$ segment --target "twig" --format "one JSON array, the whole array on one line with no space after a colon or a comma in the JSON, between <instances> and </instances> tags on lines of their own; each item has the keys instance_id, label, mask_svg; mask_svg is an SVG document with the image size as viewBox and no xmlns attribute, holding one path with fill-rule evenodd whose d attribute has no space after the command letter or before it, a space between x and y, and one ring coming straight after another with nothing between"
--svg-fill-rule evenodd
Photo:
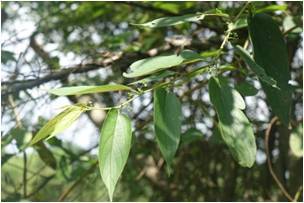
<instances>
[{"instance_id":1,"label":"twig","mask_svg":"<svg viewBox=\"0 0 304 203\"><path fill-rule=\"evenodd\" d=\"M302 188L304 187L300 186L295 195L293 199L293 201L297 202L301 194L301 191L304 189Z\"/></svg>"},{"instance_id":2,"label":"twig","mask_svg":"<svg viewBox=\"0 0 304 203\"><path fill-rule=\"evenodd\" d=\"M293 201L293 199L289 193L286 190L283 185L278 178L274 171L272 167L269 150L269 145L268 145L272 127L278 120L278 117L274 117L271 121L265 133L265 149L267 158L267 162L269 170L273 178L279 187L282 192L289 201Z\"/></svg>"}]
</instances>

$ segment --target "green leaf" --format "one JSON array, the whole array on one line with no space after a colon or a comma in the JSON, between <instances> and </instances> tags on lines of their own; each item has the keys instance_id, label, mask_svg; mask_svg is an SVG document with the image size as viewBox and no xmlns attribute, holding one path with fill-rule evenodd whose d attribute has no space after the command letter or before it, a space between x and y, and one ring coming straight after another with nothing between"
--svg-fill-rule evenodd
<instances>
[{"instance_id":1,"label":"green leaf","mask_svg":"<svg viewBox=\"0 0 304 203\"><path fill-rule=\"evenodd\" d=\"M55 89L48 91L52 94L54 94L59 96L72 95L78 95L87 94L98 93L115 91L119 91L123 90L134 91L136 91L129 87L124 85L114 84L109 84L111 85L93 86L80 86L68 87L64 87Z\"/></svg>"},{"instance_id":2,"label":"green leaf","mask_svg":"<svg viewBox=\"0 0 304 203\"><path fill-rule=\"evenodd\" d=\"M131 146L132 133L131 126L131 122L128 117L120 113L118 109L112 109L107 115L102 127L101 132L99 146L99 157L98 155L99 163L99 167L103 182L104 182L107 188L110 199L112 201L114 190L117 182L122 172L127 160Z\"/></svg>"},{"instance_id":3,"label":"green leaf","mask_svg":"<svg viewBox=\"0 0 304 203\"><path fill-rule=\"evenodd\" d=\"M8 51L4 50L1 50L1 63L6 64L10 61L14 61L16 60L13 52Z\"/></svg>"},{"instance_id":4,"label":"green leaf","mask_svg":"<svg viewBox=\"0 0 304 203\"><path fill-rule=\"evenodd\" d=\"M136 81L132 83L129 84L132 85L133 85L141 83L142 84L148 84L150 82L159 81L164 78L171 76L175 74L175 72L168 70L164 70L166 71L163 71L158 74L152 75L140 80Z\"/></svg>"},{"instance_id":5,"label":"green leaf","mask_svg":"<svg viewBox=\"0 0 304 203\"><path fill-rule=\"evenodd\" d=\"M278 88L274 88L264 81L261 81L262 86L264 91L265 91L268 105L271 107L275 115L277 115L284 124L288 126L290 114L291 100L291 89L288 83L290 79L289 66L287 48L283 37L278 25L276 23L270 16L266 14L261 13L253 16L248 19L248 25L250 37L253 45L254 57L256 62L259 66L263 68L267 75L273 78L277 83Z\"/></svg>"},{"instance_id":6,"label":"green leaf","mask_svg":"<svg viewBox=\"0 0 304 203\"><path fill-rule=\"evenodd\" d=\"M172 93L167 91L163 88L159 88L154 91L154 128L156 136L156 140L160 148L161 152L169 167L170 166L177 150L180 141L181 131L181 126L182 116L181 105L177 97Z\"/></svg>"},{"instance_id":7,"label":"green leaf","mask_svg":"<svg viewBox=\"0 0 304 203\"><path fill-rule=\"evenodd\" d=\"M256 10L255 12L258 13L269 12L280 11L284 11L286 10L288 6L285 4L281 5L270 5Z\"/></svg>"},{"instance_id":8,"label":"green leaf","mask_svg":"<svg viewBox=\"0 0 304 203\"><path fill-rule=\"evenodd\" d=\"M34 137L30 143L30 145L32 145L42 140L43 139L49 139L62 132L73 124L73 123L85 110L84 106L78 105L72 105L74 106L67 107L67 108L52 119L47 122L38 132Z\"/></svg>"},{"instance_id":9,"label":"green leaf","mask_svg":"<svg viewBox=\"0 0 304 203\"><path fill-rule=\"evenodd\" d=\"M300 124L296 129L295 128L291 134L290 133L289 143L292 153L297 157L302 157L303 155L303 124Z\"/></svg>"},{"instance_id":10,"label":"green leaf","mask_svg":"<svg viewBox=\"0 0 304 203\"><path fill-rule=\"evenodd\" d=\"M189 129L181 135L181 145L186 145L194 141L201 140L203 138L203 134L198 129L194 128L191 128Z\"/></svg>"},{"instance_id":11,"label":"green leaf","mask_svg":"<svg viewBox=\"0 0 304 203\"><path fill-rule=\"evenodd\" d=\"M247 81L244 81L236 85L235 89L239 92L244 96L253 96L257 94L258 93L258 89L257 89L251 84Z\"/></svg>"},{"instance_id":12,"label":"green leaf","mask_svg":"<svg viewBox=\"0 0 304 203\"><path fill-rule=\"evenodd\" d=\"M36 143L38 144L34 147L38 153L39 156L44 163L48 166L55 170L57 167L57 163L55 158L53 154L46 146L43 142Z\"/></svg>"},{"instance_id":13,"label":"green leaf","mask_svg":"<svg viewBox=\"0 0 304 203\"><path fill-rule=\"evenodd\" d=\"M244 113L240 110L237 99L241 99L239 97L235 97L234 90L228 85L227 81L220 77L215 78L213 76L209 81L209 91L210 99L216 110L218 116L219 122L218 126L222 137L224 141L228 147L234 158L241 166L246 167L252 167L255 161L256 153L256 146L255 139L251 125Z\"/></svg>"},{"instance_id":14,"label":"green leaf","mask_svg":"<svg viewBox=\"0 0 304 203\"><path fill-rule=\"evenodd\" d=\"M183 50L178 56L177 54L162 56L157 56L144 59L135 62L131 64L129 73L123 73L123 77L131 78L143 76L147 75L166 69L186 63L194 62L199 60L203 60L206 59L195 52L190 50Z\"/></svg>"},{"instance_id":15,"label":"green leaf","mask_svg":"<svg viewBox=\"0 0 304 203\"><path fill-rule=\"evenodd\" d=\"M188 22L197 22L204 19L207 16L216 16L229 17L229 16L218 9L213 9L204 13L190 14L189 14L181 16L167 17L165 17L159 18L149 22L141 24L131 24L134 25L146 27L152 28L165 27L176 25Z\"/></svg>"},{"instance_id":16,"label":"green leaf","mask_svg":"<svg viewBox=\"0 0 304 203\"><path fill-rule=\"evenodd\" d=\"M263 68L256 63L255 62L251 57L247 51L243 48L241 46L237 45L235 51L236 49L236 53L240 55L242 59L246 62L252 71L258 76L261 81L263 81L273 87L276 87L276 83L277 83L274 79L268 76Z\"/></svg>"}]
</instances>

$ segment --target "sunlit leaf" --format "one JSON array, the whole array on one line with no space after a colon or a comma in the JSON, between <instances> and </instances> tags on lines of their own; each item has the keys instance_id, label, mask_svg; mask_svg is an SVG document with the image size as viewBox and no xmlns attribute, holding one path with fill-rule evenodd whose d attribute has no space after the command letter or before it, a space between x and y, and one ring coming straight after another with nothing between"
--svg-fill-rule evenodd
<instances>
[{"instance_id":1,"label":"sunlit leaf","mask_svg":"<svg viewBox=\"0 0 304 203\"><path fill-rule=\"evenodd\" d=\"M132 131L131 130L131 122L128 117L122 114L116 109L109 111L103 125L101 131L99 146L99 157L98 155L99 163L99 167L103 182L104 182L107 188L110 199L112 202L113 195L115 188L117 182L122 172L127 160L131 146Z\"/></svg>"},{"instance_id":2,"label":"sunlit leaf","mask_svg":"<svg viewBox=\"0 0 304 203\"><path fill-rule=\"evenodd\" d=\"M49 139L62 132L73 124L76 119L85 111L84 107L80 105L72 105L74 106L67 107L64 111L60 113L52 119L47 122L38 132L31 141L29 145L32 145L44 139Z\"/></svg>"},{"instance_id":3,"label":"sunlit leaf","mask_svg":"<svg viewBox=\"0 0 304 203\"><path fill-rule=\"evenodd\" d=\"M265 90L268 105L270 106L273 111L275 115L277 115L284 124L288 126L290 114L291 100L291 89L288 83L290 79L289 67L289 63L287 49L284 39L278 25L270 16L266 14L261 13L253 16L248 19L248 25L250 37L253 45L254 57L256 63L261 67L262 67L268 76L273 78L277 83L277 88L273 87L263 80L261 82L264 92Z\"/></svg>"},{"instance_id":4,"label":"sunlit leaf","mask_svg":"<svg viewBox=\"0 0 304 203\"><path fill-rule=\"evenodd\" d=\"M159 146L161 152L166 162L170 165L171 164L177 150L180 141L181 131L181 124L182 118L181 105L177 97L172 93L167 91L163 88L159 88L154 91L154 128L157 142Z\"/></svg>"},{"instance_id":5,"label":"sunlit leaf","mask_svg":"<svg viewBox=\"0 0 304 203\"><path fill-rule=\"evenodd\" d=\"M87 94L98 93L116 91L121 91L125 90L132 91L132 88L129 87L124 85L114 84L108 84L110 85L92 86L80 86L68 87L64 87L55 89L48 91L51 93L59 96L72 95L78 95Z\"/></svg>"},{"instance_id":6,"label":"sunlit leaf","mask_svg":"<svg viewBox=\"0 0 304 203\"><path fill-rule=\"evenodd\" d=\"M255 74L259 77L259 79L263 81L271 86L276 87L276 83L277 83L274 79L268 76L263 68L256 63L255 62L251 57L247 51L243 48L241 46L237 45L235 51L236 49L236 53L240 55L241 57Z\"/></svg>"},{"instance_id":7,"label":"sunlit leaf","mask_svg":"<svg viewBox=\"0 0 304 203\"><path fill-rule=\"evenodd\" d=\"M147 75L166 69L186 63L194 62L199 60L203 60L206 59L195 52L190 50L183 50L180 54L176 54L163 56L157 56L144 59L135 62L131 64L129 73L123 73L123 77L131 78L143 76Z\"/></svg>"},{"instance_id":8,"label":"sunlit leaf","mask_svg":"<svg viewBox=\"0 0 304 203\"><path fill-rule=\"evenodd\" d=\"M287 4L282 4L284 5L269 5L265 7L258 9L255 11L256 13L269 12L280 11L284 11L288 8Z\"/></svg>"},{"instance_id":9,"label":"sunlit leaf","mask_svg":"<svg viewBox=\"0 0 304 203\"><path fill-rule=\"evenodd\" d=\"M294 129L290 135L289 141L289 145L293 154L298 157L302 157L303 155L303 125L301 124L295 129Z\"/></svg>"},{"instance_id":10,"label":"sunlit leaf","mask_svg":"<svg viewBox=\"0 0 304 203\"><path fill-rule=\"evenodd\" d=\"M241 166L246 167L252 167L255 161L256 153L256 145L252 127L249 121L245 115L240 109L240 105L236 104L240 98L235 96L233 89L231 88L223 78L219 77L216 78L212 77L209 81L209 91L210 99L216 110L218 117L219 121L218 126L222 137L229 149L234 158Z\"/></svg>"}]
</instances>

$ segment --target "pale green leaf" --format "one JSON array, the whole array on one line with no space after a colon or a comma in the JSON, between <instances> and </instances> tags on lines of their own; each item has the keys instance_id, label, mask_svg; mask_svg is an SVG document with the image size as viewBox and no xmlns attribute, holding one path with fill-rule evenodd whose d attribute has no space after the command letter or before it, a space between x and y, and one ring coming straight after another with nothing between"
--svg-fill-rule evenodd
<instances>
[{"instance_id":1,"label":"pale green leaf","mask_svg":"<svg viewBox=\"0 0 304 203\"><path fill-rule=\"evenodd\" d=\"M177 97L171 92L167 92L164 88L159 88L154 91L154 128L156 136L156 140L160 148L161 153L169 166L171 164L177 150L180 141L181 131L181 124L182 118L181 105Z\"/></svg>"},{"instance_id":2,"label":"pale green leaf","mask_svg":"<svg viewBox=\"0 0 304 203\"><path fill-rule=\"evenodd\" d=\"M259 79L263 81L273 87L277 87L276 84L277 84L276 80L275 80L271 77L267 75L264 69L256 63L255 62L251 57L247 51L243 48L241 46L237 45L235 51L236 49L236 53L241 56L241 57L255 74L257 75Z\"/></svg>"},{"instance_id":3,"label":"pale green leaf","mask_svg":"<svg viewBox=\"0 0 304 203\"><path fill-rule=\"evenodd\" d=\"M303 155L303 124L301 124L295 129L294 129L290 135L289 141L289 145L293 154L297 157L302 157Z\"/></svg>"},{"instance_id":4,"label":"pale green leaf","mask_svg":"<svg viewBox=\"0 0 304 203\"><path fill-rule=\"evenodd\" d=\"M133 89L129 87L124 85L114 84L108 84L110 85L92 86L80 86L68 87L64 87L55 89L48 91L51 93L59 96L74 95L90 94L94 93L98 93L116 91L124 91L122 90L134 91Z\"/></svg>"},{"instance_id":5,"label":"pale green leaf","mask_svg":"<svg viewBox=\"0 0 304 203\"><path fill-rule=\"evenodd\" d=\"M176 54L163 56L157 56L144 59L135 62L131 64L129 73L123 73L123 77L131 78L143 76L147 75L166 69L186 63L194 62L199 60L203 60L206 59L195 52L190 50L183 50L180 54Z\"/></svg>"},{"instance_id":6,"label":"pale green leaf","mask_svg":"<svg viewBox=\"0 0 304 203\"><path fill-rule=\"evenodd\" d=\"M256 145L252 127L249 121L245 115L238 106L236 99L235 94L232 89L223 78L219 77L216 78L212 77L209 81L209 91L210 99L216 110L218 117L219 121L218 126L222 137L229 149L234 158L241 166L246 167L252 167L255 161L256 153Z\"/></svg>"},{"instance_id":7,"label":"pale green leaf","mask_svg":"<svg viewBox=\"0 0 304 203\"><path fill-rule=\"evenodd\" d=\"M270 5L256 10L255 12L258 13L269 12L280 11L284 11L288 8L287 4L284 4L280 5Z\"/></svg>"},{"instance_id":8,"label":"pale green leaf","mask_svg":"<svg viewBox=\"0 0 304 203\"><path fill-rule=\"evenodd\" d=\"M131 126L131 122L128 117L120 113L118 109L114 109L109 111L107 116L103 124L101 131L99 146L99 157L98 155L99 163L99 167L102 179L107 188L110 199L112 201L114 191L118 180L120 176L127 161L131 146L132 132Z\"/></svg>"},{"instance_id":9,"label":"pale green leaf","mask_svg":"<svg viewBox=\"0 0 304 203\"><path fill-rule=\"evenodd\" d=\"M30 145L32 145L44 139L49 139L62 132L73 124L73 123L85 110L84 106L78 105L72 105L74 106L67 107L67 108L52 119L47 122L38 132L34 137L30 143Z\"/></svg>"}]
</instances>

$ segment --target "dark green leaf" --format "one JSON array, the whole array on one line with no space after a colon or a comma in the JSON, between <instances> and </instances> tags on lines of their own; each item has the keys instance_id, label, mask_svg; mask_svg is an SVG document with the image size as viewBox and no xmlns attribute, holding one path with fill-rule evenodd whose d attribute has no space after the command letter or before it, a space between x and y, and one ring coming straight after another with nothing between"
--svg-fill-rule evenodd
<instances>
[{"instance_id":1,"label":"dark green leaf","mask_svg":"<svg viewBox=\"0 0 304 203\"><path fill-rule=\"evenodd\" d=\"M172 93L168 92L163 88L159 88L154 91L154 128L157 142L160 148L161 152L169 166L171 164L177 150L180 141L181 129L182 114L181 109L181 105L177 97Z\"/></svg>"},{"instance_id":2,"label":"dark green leaf","mask_svg":"<svg viewBox=\"0 0 304 203\"><path fill-rule=\"evenodd\" d=\"M244 96L253 96L257 94L258 93L258 89L256 89L253 85L246 81L244 81L236 85L235 89L239 92Z\"/></svg>"},{"instance_id":3,"label":"dark green leaf","mask_svg":"<svg viewBox=\"0 0 304 203\"><path fill-rule=\"evenodd\" d=\"M3 50L1 50L1 63L5 64L9 62L10 61L15 61L14 53L9 51Z\"/></svg>"},{"instance_id":4,"label":"dark green leaf","mask_svg":"<svg viewBox=\"0 0 304 203\"><path fill-rule=\"evenodd\" d=\"M116 91L120 91L125 90L132 91L133 89L129 87L124 85L114 84L109 84L111 85L93 86L82 86L68 87L64 87L55 89L48 91L51 93L59 96L72 95L78 95L87 94L98 93Z\"/></svg>"},{"instance_id":5,"label":"dark green leaf","mask_svg":"<svg viewBox=\"0 0 304 203\"><path fill-rule=\"evenodd\" d=\"M38 153L38 154L41 159L46 165L51 167L52 169L56 169L57 165L56 159L55 158L53 154L46 146L43 142L36 143L38 144L33 148L35 148Z\"/></svg>"},{"instance_id":6,"label":"dark green leaf","mask_svg":"<svg viewBox=\"0 0 304 203\"><path fill-rule=\"evenodd\" d=\"M295 129L294 129L290 135L289 142L290 147L293 154L298 157L302 157L303 155L303 125L301 124Z\"/></svg>"},{"instance_id":7,"label":"dark green leaf","mask_svg":"<svg viewBox=\"0 0 304 203\"><path fill-rule=\"evenodd\" d=\"M248 20L250 37L253 45L254 55L255 60L257 64L265 70L266 74L276 80L278 88L271 87L267 82L261 81L262 86L266 94L267 99L267 103L269 104L273 111L280 119L287 126L289 122L290 113L291 99L291 91L288 82L290 79L289 66L287 50L283 37L278 25L276 23L271 17L266 14L261 13L249 18Z\"/></svg>"},{"instance_id":8,"label":"dark green leaf","mask_svg":"<svg viewBox=\"0 0 304 203\"><path fill-rule=\"evenodd\" d=\"M181 135L181 145L186 145L194 141L201 140L203 138L203 134L198 129L194 128L190 128L190 129L186 131L186 132Z\"/></svg>"},{"instance_id":9,"label":"dark green leaf","mask_svg":"<svg viewBox=\"0 0 304 203\"><path fill-rule=\"evenodd\" d=\"M246 167L252 167L255 161L256 153L256 146L255 139L251 125L247 118L241 110L237 104L239 98L235 97L234 90L227 83L223 78L219 77L220 78L211 78L209 81L209 91L210 99L214 106L216 110L218 116L219 122L218 126L220 130L222 138L228 147L234 158L241 166Z\"/></svg>"},{"instance_id":10,"label":"dark green leaf","mask_svg":"<svg viewBox=\"0 0 304 203\"><path fill-rule=\"evenodd\" d=\"M259 78L259 79L263 81L271 86L276 87L276 83L277 83L274 79L268 76L263 68L256 63L255 62L250 56L248 52L244 49L241 46L237 45L235 51L236 49L236 53L240 55L242 59L246 62L251 69Z\"/></svg>"},{"instance_id":11,"label":"dark green leaf","mask_svg":"<svg viewBox=\"0 0 304 203\"><path fill-rule=\"evenodd\" d=\"M109 195L111 202L113 196L114 190L117 182L122 172L127 160L131 146L132 133L131 126L131 122L128 117L122 114L116 109L109 112L106 118L102 127L101 132L99 146L99 157L98 155L100 172L103 180L108 190Z\"/></svg>"},{"instance_id":12,"label":"dark green leaf","mask_svg":"<svg viewBox=\"0 0 304 203\"><path fill-rule=\"evenodd\" d=\"M62 132L73 124L76 119L85 111L84 107L80 105L74 105L69 107L68 107L63 111L60 113L55 117L47 122L38 132L34 137L30 143L30 145L32 145L38 142L43 139L49 139L58 134Z\"/></svg>"},{"instance_id":13,"label":"dark green leaf","mask_svg":"<svg viewBox=\"0 0 304 203\"><path fill-rule=\"evenodd\" d=\"M195 52L190 50L183 50L179 55L175 54L171 55L161 56L152 57L140 60L135 62L131 64L129 73L123 73L123 77L131 78L143 76L147 75L166 69L186 63L192 62L206 59Z\"/></svg>"}]
</instances>

